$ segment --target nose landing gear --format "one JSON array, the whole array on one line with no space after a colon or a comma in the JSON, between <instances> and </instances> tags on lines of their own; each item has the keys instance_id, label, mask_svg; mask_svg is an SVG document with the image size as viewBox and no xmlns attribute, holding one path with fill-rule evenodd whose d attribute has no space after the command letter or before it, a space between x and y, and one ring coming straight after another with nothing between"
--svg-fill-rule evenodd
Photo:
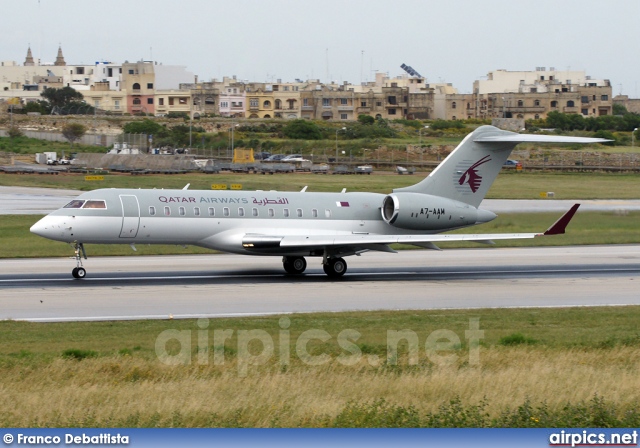
<instances>
[{"instance_id":1,"label":"nose landing gear","mask_svg":"<svg viewBox=\"0 0 640 448\"><path fill-rule=\"evenodd\" d=\"M86 253L84 248L83 243L76 242L74 245L74 257L76 261L77 266L72 270L72 276L77 279L83 279L86 275L86 271L82 265L82 258L87 259Z\"/></svg>"}]
</instances>

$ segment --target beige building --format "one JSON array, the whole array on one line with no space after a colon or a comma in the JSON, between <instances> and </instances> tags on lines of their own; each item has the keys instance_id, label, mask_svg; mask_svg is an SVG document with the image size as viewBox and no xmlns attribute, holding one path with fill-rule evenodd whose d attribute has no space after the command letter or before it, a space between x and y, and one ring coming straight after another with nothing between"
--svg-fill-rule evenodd
<instances>
[{"instance_id":1,"label":"beige building","mask_svg":"<svg viewBox=\"0 0 640 448\"><path fill-rule=\"evenodd\" d=\"M625 107L627 111L633 113L640 114L640 99L632 99L625 95L618 95L613 98L613 103Z\"/></svg>"},{"instance_id":2,"label":"beige building","mask_svg":"<svg viewBox=\"0 0 640 448\"><path fill-rule=\"evenodd\" d=\"M141 61L140 62L132 63L125 62L122 67L122 81L121 88L126 94L126 113L137 114L141 113L155 115L155 80L154 67L153 63Z\"/></svg>"},{"instance_id":3,"label":"beige building","mask_svg":"<svg viewBox=\"0 0 640 448\"><path fill-rule=\"evenodd\" d=\"M192 94L192 90L169 89L165 90L156 90L154 95L155 99L155 114L158 116L164 116L171 112L180 113L185 113L190 116L194 110L193 103L196 98Z\"/></svg>"},{"instance_id":4,"label":"beige building","mask_svg":"<svg viewBox=\"0 0 640 448\"><path fill-rule=\"evenodd\" d=\"M85 102L93 107L101 114L103 113L119 115L123 114L127 112L126 105L126 92L109 89L109 82L105 81L106 82L96 82L91 86L89 91L84 91L82 92Z\"/></svg>"},{"instance_id":5,"label":"beige building","mask_svg":"<svg viewBox=\"0 0 640 448\"><path fill-rule=\"evenodd\" d=\"M525 72L521 71L513 72L499 70L489 73L486 80L478 80L474 82L474 97L471 102L475 104L475 117L484 119L495 118L507 118L534 119L545 118L547 113L551 111L581 114L585 116L599 116L612 114L613 100L610 80L593 79L582 71L557 71L552 67L548 70L539 66L535 71Z\"/></svg>"}]
</instances>

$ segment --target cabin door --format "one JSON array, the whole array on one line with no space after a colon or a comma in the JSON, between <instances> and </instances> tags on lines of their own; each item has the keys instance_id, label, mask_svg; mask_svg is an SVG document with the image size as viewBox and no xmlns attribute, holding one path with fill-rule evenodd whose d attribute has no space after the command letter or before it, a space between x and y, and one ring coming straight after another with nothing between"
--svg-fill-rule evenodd
<instances>
[{"instance_id":1,"label":"cabin door","mask_svg":"<svg viewBox=\"0 0 640 448\"><path fill-rule=\"evenodd\" d=\"M120 195L121 205L122 203L123 217L122 226L120 236L122 238L135 238L138 232L140 220L140 211L137 197L133 195Z\"/></svg>"}]
</instances>

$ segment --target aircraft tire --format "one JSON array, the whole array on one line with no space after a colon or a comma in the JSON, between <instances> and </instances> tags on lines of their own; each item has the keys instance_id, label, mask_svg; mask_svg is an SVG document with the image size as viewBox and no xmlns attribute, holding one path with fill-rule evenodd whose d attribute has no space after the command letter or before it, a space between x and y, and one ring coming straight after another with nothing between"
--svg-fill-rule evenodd
<instances>
[{"instance_id":1,"label":"aircraft tire","mask_svg":"<svg viewBox=\"0 0 640 448\"><path fill-rule=\"evenodd\" d=\"M77 279L81 279L85 277L86 275L86 271L85 269L81 267L79 268L77 267L72 270L72 276Z\"/></svg>"},{"instance_id":2,"label":"aircraft tire","mask_svg":"<svg viewBox=\"0 0 640 448\"><path fill-rule=\"evenodd\" d=\"M288 274L297 275L302 274L306 269L307 263L304 257L290 256L284 256L283 259L283 266L285 270Z\"/></svg>"},{"instance_id":3,"label":"aircraft tire","mask_svg":"<svg viewBox=\"0 0 640 448\"><path fill-rule=\"evenodd\" d=\"M342 258L333 258L329 259L327 263L323 265L324 272L331 278L338 278L342 276L346 273L347 269L347 265L346 261Z\"/></svg>"}]
</instances>

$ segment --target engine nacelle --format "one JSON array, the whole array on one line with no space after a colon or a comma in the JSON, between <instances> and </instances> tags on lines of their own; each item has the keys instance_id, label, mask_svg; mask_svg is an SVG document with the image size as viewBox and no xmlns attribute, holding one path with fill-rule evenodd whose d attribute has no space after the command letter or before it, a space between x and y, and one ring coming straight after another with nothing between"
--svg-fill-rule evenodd
<instances>
[{"instance_id":1,"label":"engine nacelle","mask_svg":"<svg viewBox=\"0 0 640 448\"><path fill-rule=\"evenodd\" d=\"M383 220L394 227L410 230L441 230L458 228L475 224L479 222L486 222L496 217L493 213L477 209L469 204L449 199L426 194L407 192L391 193L384 198L381 210Z\"/></svg>"}]
</instances>

